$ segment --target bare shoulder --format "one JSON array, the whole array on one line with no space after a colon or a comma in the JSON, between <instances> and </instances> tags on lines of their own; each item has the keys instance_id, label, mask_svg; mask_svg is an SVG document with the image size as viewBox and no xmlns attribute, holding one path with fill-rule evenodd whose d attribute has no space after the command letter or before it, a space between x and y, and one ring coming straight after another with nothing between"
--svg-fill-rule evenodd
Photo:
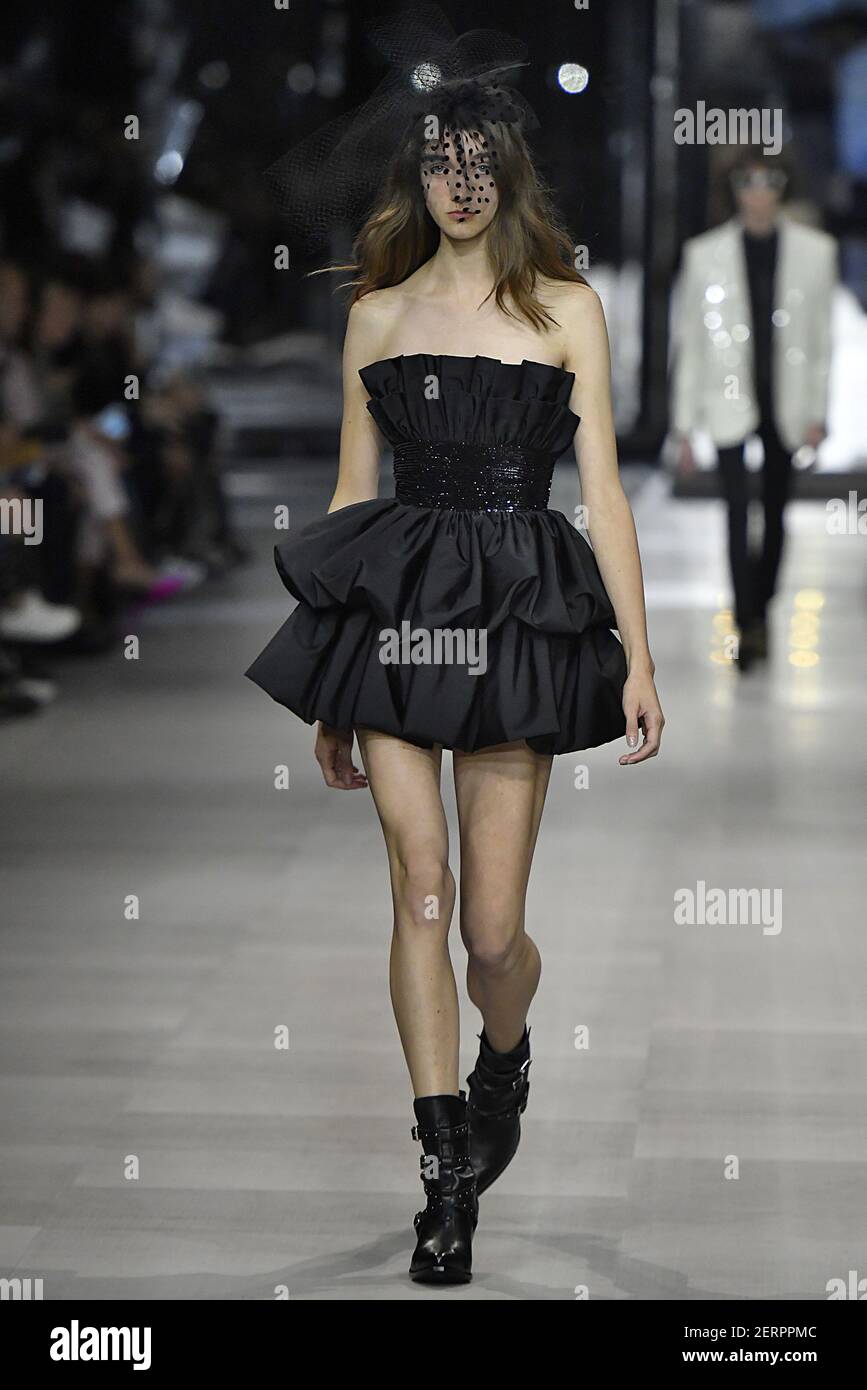
<instances>
[{"instance_id":1,"label":"bare shoulder","mask_svg":"<svg viewBox=\"0 0 867 1390\"><path fill-rule=\"evenodd\" d=\"M386 328L398 315L400 302L398 293L399 287L388 287L369 291L353 303L350 310L349 321L351 326L361 332L368 333Z\"/></svg>"},{"instance_id":2,"label":"bare shoulder","mask_svg":"<svg viewBox=\"0 0 867 1390\"><path fill-rule=\"evenodd\" d=\"M371 291L353 303L349 310L344 347L344 363L351 370L377 359L382 355L382 348L393 325L399 316L393 290L387 288Z\"/></svg>"},{"instance_id":3,"label":"bare shoulder","mask_svg":"<svg viewBox=\"0 0 867 1390\"><path fill-rule=\"evenodd\" d=\"M401 300L401 284L368 291L353 304L353 311L360 316L380 318L394 312Z\"/></svg>"},{"instance_id":4,"label":"bare shoulder","mask_svg":"<svg viewBox=\"0 0 867 1390\"><path fill-rule=\"evenodd\" d=\"M579 282L558 280L547 277L539 277L538 288L540 296L554 315L565 327L580 324L587 324L604 319L601 301L596 291L588 284Z\"/></svg>"},{"instance_id":5,"label":"bare shoulder","mask_svg":"<svg viewBox=\"0 0 867 1390\"><path fill-rule=\"evenodd\" d=\"M564 347L564 357L574 371L577 357L586 352L596 355L607 352L607 330L605 316L600 296L590 285L576 282L546 280L542 286L543 298L559 324Z\"/></svg>"},{"instance_id":6,"label":"bare shoulder","mask_svg":"<svg viewBox=\"0 0 867 1390\"><path fill-rule=\"evenodd\" d=\"M597 291L586 283L546 280L542 288L542 297L559 324L558 336L562 346L564 367L575 374L577 383L585 386L598 380L604 381L609 370L610 350L605 316L601 299Z\"/></svg>"}]
</instances>

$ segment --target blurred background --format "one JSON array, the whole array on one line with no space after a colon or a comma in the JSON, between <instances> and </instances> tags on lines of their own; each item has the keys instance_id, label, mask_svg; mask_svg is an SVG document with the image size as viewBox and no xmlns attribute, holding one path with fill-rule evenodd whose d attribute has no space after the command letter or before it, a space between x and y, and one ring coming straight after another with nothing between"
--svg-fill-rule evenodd
<instances>
[{"instance_id":1,"label":"blurred background","mask_svg":"<svg viewBox=\"0 0 867 1390\"><path fill-rule=\"evenodd\" d=\"M94 0L83 8L42 0L3 13L0 89L0 354L0 481L44 502L45 541L28 552L3 537L4 710L26 711L53 697L52 675L27 647L31 639L56 654L104 651L125 604L159 604L232 571L249 555L248 525L260 522L271 491L333 467L339 424L338 371L345 307L333 276L305 277L320 262L275 264L282 231L260 173L297 138L369 93L382 64L364 36L365 0L245 5L239 0ZM526 25L519 4L452 6L458 26L514 23L532 52L524 87L542 122L536 151L605 304L612 338L616 415L622 459L665 467L672 297L683 241L732 215L722 147L671 139L673 112L693 105L781 108L790 181L788 213L837 237L841 283L833 305L833 365L828 437L798 483L799 495L844 495L867 461L867 408L863 384L867 357L867 11L863 2L824 0L661 0L640 7L616 0L597 6L545 5L545 25ZM698 443L699 470L673 482L679 496L714 492L713 450ZM351 242L337 233L330 251L342 258Z\"/></svg>"},{"instance_id":2,"label":"blurred background","mask_svg":"<svg viewBox=\"0 0 867 1390\"><path fill-rule=\"evenodd\" d=\"M366 799L327 793L311 753L313 735L242 676L290 608L273 564L275 507L288 506L293 528L326 511L336 476L345 292L303 260L279 261L282 232L261 173L300 137L367 96L383 69L365 38L367 0L36 0L0 11L0 704L2 957L3 1269L49 1276L45 1297L268 1297L284 1275L301 1296L407 1297L403 1267L417 1168L408 1140L407 1083L386 999L387 887L379 829ZM522 84L542 125L533 146L607 312L621 471L637 518L659 690L668 720L662 758L622 782L612 747L588 752L594 811L584 817L571 757L557 760L530 893L547 971L535 1015L535 1111L513 1180L529 1195L520 1210L496 1203L476 1296L571 1298L579 1280L604 1297L822 1297L827 1277L863 1267L867 970L863 924L863 694L867 677L867 561L861 503L867 489L867 0L442 0L455 28L504 27L527 42L532 60ZM734 625L721 488L711 441L695 439L696 467L682 470L670 427L670 381L683 244L732 216L725 148L673 140L674 112L697 107L781 109L790 217L832 235L838 248L827 439L798 460L769 659L744 679L727 644ZM779 936L675 927L671 893L696 882L783 887L786 928ZM571 516L580 496L572 458L558 464L551 504ZM732 1148L750 1158L749 1183L719 1183L717 1163ZM589 1017L600 1041L577 1069L574 1033ZM288 1017L293 1040L285 1071L270 1033ZM145 1155L142 1183L120 1176L124 1154ZM829 527L827 503L847 507L843 530ZM351 243L344 230L329 249L341 259Z\"/></svg>"}]
</instances>

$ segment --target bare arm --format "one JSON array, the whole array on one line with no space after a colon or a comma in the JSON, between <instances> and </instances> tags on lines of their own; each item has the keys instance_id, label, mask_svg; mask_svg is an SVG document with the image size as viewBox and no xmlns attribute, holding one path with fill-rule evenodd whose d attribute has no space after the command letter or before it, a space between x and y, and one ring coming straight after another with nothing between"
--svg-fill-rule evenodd
<instances>
[{"instance_id":1,"label":"bare arm","mask_svg":"<svg viewBox=\"0 0 867 1390\"><path fill-rule=\"evenodd\" d=\"M374 297L369 296L353 305L349 314L343 352L343 411L341 428L338 479L328 511L332 513L352 504L375 499L378 493L381 438L378 429L366 408L367 393L358 374L359 369L378 359L381 324ZM367 786L367 779L352 760L354 733L352 729L340 730L331 728L320 722L316 731L315 754L328 787L343 790L360 789Z\"/></svg>"},{"instance_id":2,"label":"bare arm","mask_svg":"<svg viewBox=\"0 0 867 1390\"><path fill-rule=\"evenodd\" d=\"M603 581L614 608L629 672L624 692L624 709L627 719L627 740L634 747L640 726L646 737L641 749L622 758L620 762L635 762L656 754L664 721L653 682L654 668L648 644L642 572L633 515L619 477L610 385L610 352L604 315L598 295L587 287L572 292L564 316L567 333L566 367L576 374L570 406L582 419L574 440L583 501L587 509L589 533Z\"/></svg>"},{"instance_id":3,"label":"bare arm","mask_svg":"<svg viewBox=\"0 0 867 1390\"><path fill-rule=\"evenodd\" d=\"M334 494L328 509L330 513L352 504L375 499L378 494L381 437L375 423L366 408L367 394L357 371L377 359L378 317L373 303L367 298L353 305L349 314L343 352L343 403L338 478Z\"/></svg>"},{"instance_id":4,"label":"bare arm","mask_svg":"<svg viewBox=\"0 0 867 1390\"><path fill-rule=\"evenodd\" d=\"M647 637L642 576L633 516L619 477L610 387L610 353L602 305L594 291L584 289L579 321L570 335L568 367L576 376L571 405L582 420L574 440L581 485L582 500L587 509L589 533L602 576L616 612L619 630L630 670L640 665L653 671Z\"/></svg>"}]
</instances>

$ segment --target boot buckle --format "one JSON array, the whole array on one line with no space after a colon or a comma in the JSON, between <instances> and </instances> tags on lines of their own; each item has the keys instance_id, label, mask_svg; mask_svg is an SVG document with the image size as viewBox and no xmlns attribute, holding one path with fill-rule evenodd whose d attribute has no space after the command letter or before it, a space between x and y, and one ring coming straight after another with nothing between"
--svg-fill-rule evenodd
<instances>
[{"instance_id":1,"label":"boot buckle","mask_svg":"<svg viewBox=\"0 0 867 1390\"><path fill-rule=\"evenodd\" d=\"M518 1091L525 1083L527 1079L526 1073L531 1063L531 1059L529 1058L520 1065L518 1074L511 1084L513 1090Z\"/></svg>"}]
</instances>

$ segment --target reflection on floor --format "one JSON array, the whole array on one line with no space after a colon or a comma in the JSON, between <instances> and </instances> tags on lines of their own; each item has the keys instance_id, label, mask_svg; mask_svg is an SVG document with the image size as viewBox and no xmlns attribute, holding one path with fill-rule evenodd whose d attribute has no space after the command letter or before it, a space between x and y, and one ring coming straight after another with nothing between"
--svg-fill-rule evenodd
<instances>
[{"instance_id":1,"label":"reflection on floor","mask_svg":"<svg viewBox=\"0 0 867 1390\"><path fill-rule=\"evenodd\" d=\"M379 828L367 794L328 793L311 756L312 733L243 679L242 671L288 609L270 558L273 533L258 525L256 565L156 613L141 625L141 658L83 665L56 707L0 740L0 765L15 812L4 833L2 1014L0 1274L43 1278L45 1298L273 1299L282 1285L293 1299L425 1299L444 1295L412 1286L405 1277L419 1192L410 1095L388 1002L386 964L390 914ZM643 472L632 478L650 602L653 647L668 724L663 758L644 768L620 769L615 746L557 759L531 886L529 921L544 958L543 980L533 1011L533 1088L519 1157L482 1204L473 1285L449 1297L488 1299L825 1298L827 1281L864 1268L867 1125L867 938L863 930L864 691L867 678L867 616L862 539L827 535L821 505L796 503L768 667L743 679L726 659L727 612L721 513L713 502L671 502L661 481ZM731 923L682 925L676 903L716 890L744 890ZM324 507L331 477L313 468L285 485L298 522ZM254 529L275 499L253 469L236 487ZM569 471L559 474L552 503L570 516L577 500ZM464 1075L472 1063L478 1017L464 1001ZM767 916L753 914L748 889L766 890ZM274 766L288 764L289 789L274 790ZM289 1049L275 1049L275 1030L286 1025Z\"/></svg>"}]
</instances>

